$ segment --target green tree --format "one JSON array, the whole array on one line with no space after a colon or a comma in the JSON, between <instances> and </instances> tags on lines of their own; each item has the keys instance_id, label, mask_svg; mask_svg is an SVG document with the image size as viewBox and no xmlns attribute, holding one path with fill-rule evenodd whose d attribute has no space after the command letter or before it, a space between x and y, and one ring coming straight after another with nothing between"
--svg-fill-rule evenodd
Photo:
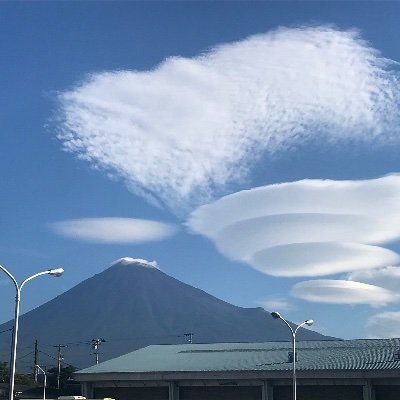
<instances>
[{"instance_id":1,"label":"green tree","mask_svg":"<svg viewBox=\"0 0 400 400\"><path fill-rule=\"evenodd\" d=\"M62 367L60 373L60 388L64 387L67 381L73 378L73 374L77 369L77 368L71 365L67 365L69 366ZM50 388L51 387L56 388L57 386L57 380L58 370L55 366L55 368L50 368L47 372L47 380Z\"/></svg>"},{"instance_id":2,"label":"green tree","mask_svg":"<svg viewBox=\"0 0 400 400\"><path fill-rule=\"evenodd\" d=\"M0 383L5 383L9 381L9 370L8 363L6 362L0 362Z\"/></svg>"}]
</instances>

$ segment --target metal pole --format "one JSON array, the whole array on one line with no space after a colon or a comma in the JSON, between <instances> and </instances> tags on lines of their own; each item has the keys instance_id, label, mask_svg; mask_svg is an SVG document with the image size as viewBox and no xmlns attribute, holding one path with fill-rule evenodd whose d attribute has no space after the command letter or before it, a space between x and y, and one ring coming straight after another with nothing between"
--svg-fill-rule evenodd
<instances>
[{"instance_id":1,"label":"metal pole","mask_svg":"<svg viewBox=\"0 0 400 400\"><path fill-rule=\"evenodd\" d=\"M59 276L63 273L63 269L59 268L60 269L49 270L37 273L27 278L19 285L16 280L13 276L7 269L0 265L0 269L8 275L13 282L16 290L15 310L14 315L14 326L12 338L12 344L10 372L9 396L9 400L14 400L15 373L16 367L16 353L18 337L19 314L21 291L24 284L33 279L41 275L50 274L55 276Z\"/></svg>"},{"instance_id":2,"label":"metal pole","mask_svg":"<svg viewBox=\"0 0 400 400\"><path fill-rule=\"evenodd\" d=\"M292 390L293 394L292 396L293 400L297 400L297 393L296 370L296 334L299 328L305 325L311 326L312 325L314 321L312 320L307 320L297 326L295 330L293 330L290 324L277 312L273 312L272 311L271 316L276 319L280 319L287 325L291 332L292 336L292 345L293 357L292 364L293 384L292 382L293 387Z\"/></svg>"},{"instance_id":3,"label":"metal pole","mask_svg":"<svg viewBox=\"0 0 400 400\"><path fill-rule=\"evenodd\" d=\"M293 339L293 400L297 400L297 392L296 371L296 334L299 328L305 325L309 325L309 326L313 324L313 320L307 320L305 321L299 325L298 325L294 331L292 329Z\"/></svg>"},{"instance_id":4,"label":"metal pole","mask_svg":"<svg viewBox=\"0 0 400 400\"><path fill-rule=\"evenodd\" d=\"M61 368L61 364L63 360L63 356L61 352L61 348L65 348L66 346L67 345L58 344L56 347L58 348L57 359L58 360L57 365L57 389L61 388L60 387Z\"/></svg>"},{"instance_id":5,"label":"metal pole","mask_svg":"<svg viewBox=\"0 0 400 400\"><path fill-rule=\"evenodd\" d=\"M92 339L92 341L90 343L92 347L95 351L95 353L94 353L96 358L95 359L96 364L100 363L99 362L99 348L101 344L105 342L106 341L102 338L98 338L96 339Z\"/></svg>"},{"instance_id":6,"label":"metal pole","mask_svg":"<svg viewBox=\"0 0 400 400\"><path fill-rule=\"evenodd\" d=\"M96 356L95 361L96 365L99 364L99 348L98 343L95 348L95 358Z\"/></svg>"},{"instance_id":7,"label":"metal pole","mask_svg":"<svg viewBox=\"0 0 400 400\"><path fill-rule=\"evenodd\" d=\"M292 363L293 375L293 400L296 400L297 396L297 392L296 373L296 337L295 339L296 334L297 333L292 331L292 339L293 359Z\"/></svg>"},{"instance_id":8,"label":"metal pole","mask_svg":"<svg viewBox=\"0 0 400 400\"><path fill-rule=\"evenodd\" d=\"M39 365L35 365L36 370L38 370L42 371L44 375L44 379L43 394L43 400L46 400L46 393L47 379L47 375L45 371L45 370L42 369Z\"/></svg>"},{"instance_id":9,"label":"metal pole","mask_svg":"<svg viewBox=\"0 0 400 400\"><path fill-rule=\"evenodd\" d=\"M58 359L57 366L57 389L61 388L60 387L60 383L61 367L61 346L59 343L58 348L58 352L57 361Z\"/></svg>"},{"instance_id":10,"label":"metal pole","mask_svg":"<svg viewBox=\"0 0 400 400\"><path fill-rule=\"evenodd\" d=\"M38 342L39 341L35 340L34 355L34 380L37 384L38 378L38 367L37 369L38 361Z\"/></svg>"},{"instance_id":11,"label":"metal pole","mask_svg":"<svg viewBox=\"0 0 400 400\"><path fill-rule=\"evenodd\" d=\"M15 375L16 363L16 356L17 342L18 332L19 318L20 296L21 291L20 288L17 284L16 287L16 298L15 302L14 323L14 327L12 339L12 351L10 375L9 394L9 400L13 400L14 396Z\"/></svg>"},{"instance_id":12,"label":"metal pole","mask_svg":"<svg viewBox=\"0 0 400 400\"><path fill-rule=\"evenodd\" d=\"M46 373L44 373L44 381L43 396L43 400L46 400L46 394L47 378Z\"/></svg>"}]
</instances>

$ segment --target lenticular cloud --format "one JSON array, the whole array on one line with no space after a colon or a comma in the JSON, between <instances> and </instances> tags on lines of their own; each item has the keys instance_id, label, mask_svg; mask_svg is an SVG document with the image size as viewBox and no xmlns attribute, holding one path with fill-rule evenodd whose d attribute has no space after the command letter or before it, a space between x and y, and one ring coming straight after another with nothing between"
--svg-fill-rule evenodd
<instances>
[{"instance_id":1,"label":"lenticular cloud","mask_svg":"<svg viewBox=\"0 0 400 400\"><path fill-rule=\"evenodd\" d=\"M324 140L335 141L344 139L369 140L386 140L398 133L399 88L396 73L390 70L391 61L384 59L353 31L341 31L322 26L310 28L281 29L237 42L221 45L195 58L171 57L151 71L118 71L92 74L86 81L59 95L61 122L58 136L67 150L88 161L95 167L121 177L134 192L173 210L183 209L210 201L215 192L221 193L226 185L244 177L249 172L252 162L263 154L281 151L301 139L324 136Z\"/></svg>"},{"instance_id":2,"label":"lenticular cloud","mask_svg":"<svg viewBox=\"0 0 400 400\"><path fill-rule=\"evenodd\" d=\"M400 175L389 175L381 178L357 181L303 180L295 182L269 185L239 192L224 197L212 203L199 207L191 213L187 225L193 231L211 239L221 253L234 260L244 262L256 269L267 274L277 276L319 276L384 267L398 263L400 259L398 254L381 246L400 237Z\"/></svg>"},{"instance_id":3,"label":"lenticular cloud","mask_svg":"<svg viewBox=\"0 0 400 400\"><path fill-rule=\"evenodd\" d=\"M400 300L399 296L395 293L383 288L373 285L357 282L342 280L315 280L297 283L293 288L291 294L296 297L313 302L317 302L343 304L369 304L375 306L382 306L388 303Z\"/></svg>"},{"instance_id":4,"label":"lenticular cloud","mask_svg":"<svg viewBox=\"0 0 400 400\"><path fill-rule=\"evenodd\" d=\"M174 235L178 229L174 225L150 220L127 218L86 218L82 219L66 220L52 223L49 225L57 234L77 239L96 243L121 244L134 244L152 241L162 240Z\"/></svg>"}]
</instances>

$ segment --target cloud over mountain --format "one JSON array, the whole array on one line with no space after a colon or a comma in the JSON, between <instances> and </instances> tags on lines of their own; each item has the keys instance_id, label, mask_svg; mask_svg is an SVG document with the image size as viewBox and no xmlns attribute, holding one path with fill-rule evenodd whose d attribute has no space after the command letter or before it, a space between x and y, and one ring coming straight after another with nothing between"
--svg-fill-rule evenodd
<instances>
[{"instance_id":1,"label":"cloud over mountain","mask_svg":"<svg viewBox=\"0 0 400 400\"><path fill-rule=\"evenodd\" d=\"M315 27L283 28L264 34L257 35L238 42L223 44L193 58L171 57L151 71L115 71L95 73L71 89L60 94L60 120L58 136L66 150L89 162L92 166L121 177L130 189L154 203L165 205L174 212L211 201L215 195L224 192L226 185L236 182L247 175L254 161L262 155L282 151L307 138L319 138L331 142L343 140L390 140L398 134L400 92L396 73L391 68L392 61L383 58L354 31L342 31L326 26Z\"/></svg>"}]
</instances>

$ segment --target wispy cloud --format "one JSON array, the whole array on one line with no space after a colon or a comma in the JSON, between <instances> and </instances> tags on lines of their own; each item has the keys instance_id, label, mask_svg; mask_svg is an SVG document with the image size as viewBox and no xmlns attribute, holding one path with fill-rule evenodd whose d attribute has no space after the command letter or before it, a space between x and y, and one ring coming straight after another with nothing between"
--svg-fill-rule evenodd
<instances>
[{"instance_id":1,"label":"wispy cloud","mask_svg":"<svg viewBox=\"0 0 400 400\"><path fill-rule=\"evenodd\" d=\"M373 338L400 338L400 311L395 311L389 312L384 312L371 316L368 320L366 326L368 337Z\"/></svg>"},{"instance_id":2,"label":"wispy cloud","mask_svg":"<svg viewBox=\"0 0 400 400\"><path fill-rule=\"evenodd\" d=\"M359 181L308 180L266 186L239 192L222 198L210 204L199 207L190 215L187 224L192 231L206 236L215 243L220 252L232 259L244 262L265 273L277 276L316 276L381 267L396 264L400 258L398 254L388 249L375 245L388 242L400 237L400 175L391 175L376 179Z\"/></svg>"},{"instance_id":3,"label":"wispy cloud","mask_svg":"<svg viewBox=\"0 0 400 400\"><path fill-rule=\"evenodd\" d=\"M257 304L262 307L267 311L291 311L295 308L293 304L285 297L277 297L272 296L263 298L257 300L256 303Z\"/></svg>"},{"instance_id":4,"label":"wispy cloud","mask_svg":"<svg viewBox=\"0 0 400 400\"><path fill-rule=\"evenodd\" d=\"M174 225L150 220L126 218L87 218L83 219L68 220L51 223L50 227L58 234L80 240L98 243L121 244L134 243L140 243L165 239L175 234L177 229Z\"/></svg>"},{"instance_id":5,"label":"wispy cloud","mask_svg":"<svg viewBox=\"0 0 400 400\"><path fill-rule=\"evenodd\" d=\"M60 123L58 136L66 149L92 165L122 178L133 191L151 201L165 204L173 211L210 201L216 193L223 193L226 183L232 183L246 176L254 161L263 154L282 151L307 138L320 138L332 142L344 139L384 141L394 138L398 133L400 91L396 73L391 68L392 62L383 58L354 31L342 31L326 26L315 27L283 28L237 42L220 45L194 58L170 57L152 71L118 71L93 74L70 90L60 94Z\"/></svg>"},{"instance_id":6,"label":"wispy cloud","mask_svg":"<svg viewBox=\"0 0 400 400\"><path fill-rule=\"evenodd\" d=\"M339 304L368 304L374 306L382 306L388 303L400 300L399 295L384 288L363 283L344 280L311 280L298 283L293 286L291 293L294 297L313 302Z\"/></svg>"}]
</instances>

